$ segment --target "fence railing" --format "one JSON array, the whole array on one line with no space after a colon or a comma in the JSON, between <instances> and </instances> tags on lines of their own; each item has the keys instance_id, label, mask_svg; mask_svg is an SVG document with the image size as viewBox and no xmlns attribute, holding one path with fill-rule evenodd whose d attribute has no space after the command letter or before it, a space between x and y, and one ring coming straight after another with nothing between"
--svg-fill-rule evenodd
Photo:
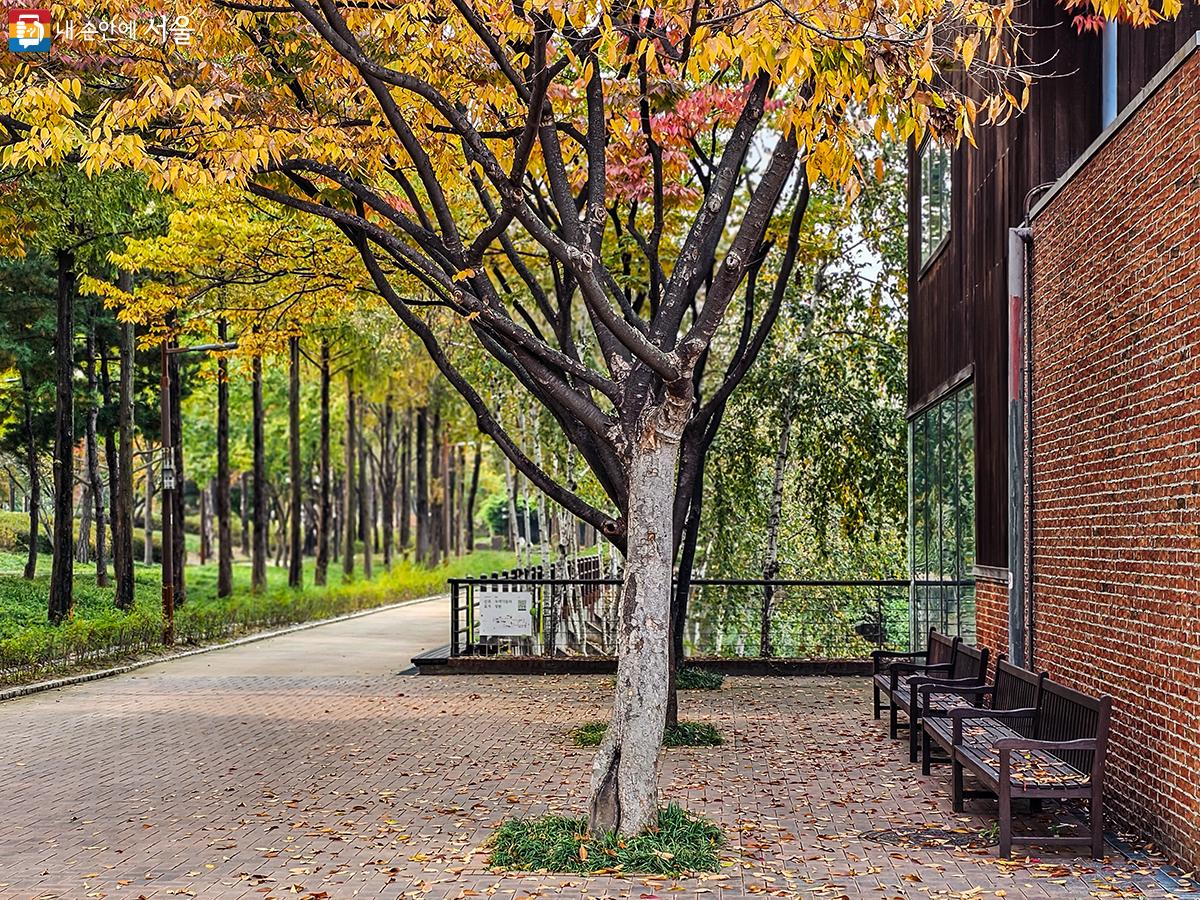
<instances>
[{"instance_id":1,"label":"fence railing","mask_svg":"<svg viewBox=\"0 0 1200 900\"><path fill-rule=\"evenodd\" d=\"M862 659L876 648L901 649L909 647L911 634L923 634L927 616L914 616L910 601L915 584L908 579L696 579L691 580L684 636L688 656L761 657L766 656L817 659ZM518 656L611 656L616 654L617 604L621 581L593 556L565 574L558 566L492 574L486 577L451 580L451 656L505 655Z\"/></svg>"}]
</instances>

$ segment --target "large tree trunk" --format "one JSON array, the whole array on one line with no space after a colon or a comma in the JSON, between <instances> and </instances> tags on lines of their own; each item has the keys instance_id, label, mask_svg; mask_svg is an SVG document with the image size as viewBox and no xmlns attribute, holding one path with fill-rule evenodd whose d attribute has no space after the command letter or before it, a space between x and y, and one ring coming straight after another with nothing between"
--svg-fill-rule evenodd
<instances>
[{"instance_id":1,"label":"large tree trunk","mask_svg":"<svg viewBox=\"0 0 1200 900\"><path fill-rule=\"evenodd\" d=\"M75 289L74 254L68 251L58 251L57 256L56 329L55 345L56 367L56 403L54 451L53 558L49 589L48 616L51 623L58 624L70 615L73 604L73 551L74 430L73 378L74 366L74 299Z\"/></svg>"},{"instance_id":2,"label":"large tree trunk","mask_svg":"<svg viewBox=\"0 0 1200 900\"><path fill-rule=\"evenodd\" d=\"M410 512L411 497L410 484L411 472L412 408L407 408L401 431L399 508L398 512L399 522L399 535L398 542L401 553L406 555L411 536Z\"/></svg>"},{"instance_id":3,"label":"large tree trunk","mask_svg":"<svg viewBox=\"0 0 1200 900\"><path fill-rule=\"evenodd\" d=\"M112 487L114 576L116 584L114 603L120 609L131 609L134 602L134 570L133 551L134 513L133 474L135 332L133 324L118 324L119 359L117 424L118 436L117 469ZM130 288L129 272L121 272L118 283L124 291ZM148 539L147 548L153 552Z\"/></svg>"},{"instance_id":4,"label":"large tree trunk","mask_svg":"<svg viewBox=\"0 0 1200 900\"><path fill-rule=\"evenodd\" d=\"M261 357L255 356L252 362L252 432L253 436L252 509L253 526L251 546L251 590L257 594L266 588L266 571L268 526L266 500L264 430L264 414L262 388L262 372Z\"/></svg>"},{"instance_id":5,"label":"large tree trunk","mask_svg":"<svg viewBox=\"0 0 1200 900\"><path fill-rule=\"evenodd\" d=\"M467 498L465 514L465 529L466 551L469 553L474 551L474 515L481 463L481 444L477 441L475 445L470 486Z\"/></svg>"},{"instance_id":6,"label":"large tree trunk","mask_svg":"<svg viewBox=\"0 0 1200 900\"><path fill-rule=\"evenodd\" d=\"M760 656L768 658L774 655L771 632L774 586L771 582L778 576L779 569L778 550L778 537L781 516L784 476L788 462L791 424L790 415L785 407L783 412L774 469L772 492L768 520L767 544L765 553L763 577L765 581L761 609L760 634Z\"/></svg>"},{"instance_id":7,"label":"large tree trunk","mask_svg":"<svg viewBox=\"0 0 1200 900\"><path fill-rule=\"evenodd\" d=\"M328 340L322 339L320 353L319 465L318 529L314 580L317 585L326 585L329 561L332 518L331 495L330 422L330 350Z\"/></svg>"},{"instance_id":8,"label":"large tree trunk","mask_svg":"<svg viewBox=\"0 0 1200 900\"><path fill-rule=\"evenodd\" d=\"M89 312L85 343L84 367L89 399L85 424L85 455L87 470L87 478L94 507L94 539L97 586L108 587L108 578L105 539L106 535L106 521L103 485L101 481L97 425L99 406L97 401L98 389L95 324L95 309ZM87 530L81 527L80 532L86 548Z\"/></svg>"},{"instance_id":9,"label":"large tree trunk","mask_svg":"<svg viewBox=\"0 0 1200 900\"><path fill-rule=\"evenodd\" d=\"M355 540L357 528L354 499L355 484L356 445L355 438L356 420L353 369L346 373L346 408L344 450L344 467L342 519L341 523L344 534L344 545L342 565L344 579L348 580L353 576L355 557Z\"/></svg>"},{"instance_id":10,"label":"large tree trunk","mask_svg":"<svg viewBox=\"0 0 1200 900\"><path fill-rule=\"evenodd\" d=\"M217 458L216 497L218 574L217 583L217 597L226 597L232 595L232 525L231 518L229 441L228 437L229 421L228 362L222 354L217 361L218 376L217 387L217 429L216 444ZM222 319L218 325L219 340L224 344L227 340L227 323Z\"/></svg>"},{"instance_id":11,"label":"large tree trunk","mask_svg":"<svg viewBox=\"0 0 1200 900\"><path fill-rule=\"evenodd\" d=\"M27 555L23 575L24 579L31 580L36 576L38 553L39 523L41 500L41 480L38 464L37 442L33 425L32 402L32 394L26 372L22 370L21 377L24 412L26 465L28 470L29 486L28 500L29 528Z\"/></svg>"},{"instance_id":12,"label":"large tree trunk","mask_svg":"<svg viewBox=\"0 0 1200 900\"><path fill-rule=\"evenodd\" d=\"M427 444L428 406L421 406L417 412L416 439L415 455L416 459L416 557L418 562L428 565L430 551L428 463Z\"/></svg>"},{"instance_id":13,"label":"large tree trunk","mask_svg":"<svg viewBox=\"0 0 1200 900\"><path fill-rule=\"evenodd\" d=\"M619 600L618 667L612 718L593 765L588 829L595 834L614 830L630 837L654 823L657 810L657 759L661 747L667 707L669 670L668 649L673 557L673 506L679 447L678 430L659 426L660 412L652 416L636 446L629 453L628 539L624 582Z\"/></svg>"},{"instance_id":14,"label":"large tree trunk","mask_svg":"<svg viewBox=\"0 0 1200 900\"><path fill-rule=\"evenodd\" d=\"M294 336L289 339L289 458L290 500L289 555L289 568L288 583L290 588L301 588L303 580L302 518L301 513L302 501L300 427L300 351L299 338Z\"/></svg>"}]
</instances>

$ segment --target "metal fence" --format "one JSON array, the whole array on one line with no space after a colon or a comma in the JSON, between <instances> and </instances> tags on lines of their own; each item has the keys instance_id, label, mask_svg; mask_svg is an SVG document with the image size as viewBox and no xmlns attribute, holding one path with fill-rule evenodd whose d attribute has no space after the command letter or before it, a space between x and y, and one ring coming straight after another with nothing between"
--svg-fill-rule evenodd
<instances>
[{"instance_id":1,"label":"metal fence","mask_svg":"<svg viewBox=\"0 0 1200 900\"><path fill-rule=\"evenodd\" d=\"M787 579L697 579L690 583L684 650L689 656L748 657L768 656L815 659L862 659L874 648L908 649L913 636L925 634L927 616L914 616L910 599L915 586L909 579L809 580ZM600 560L592 557L577 562L573 570L554 566L494 574L487 577L451 580L451 655L571 656L615 656L617 607L621 580L614 572L602 571Z\"/></svg>"}]
</instances>

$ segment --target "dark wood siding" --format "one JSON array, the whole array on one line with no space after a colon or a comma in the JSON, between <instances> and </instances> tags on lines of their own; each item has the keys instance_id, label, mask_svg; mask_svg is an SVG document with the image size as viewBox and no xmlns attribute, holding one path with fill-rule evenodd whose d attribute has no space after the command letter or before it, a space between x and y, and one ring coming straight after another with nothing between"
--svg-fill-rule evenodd
<instances>
[{"instance_id":1,"label":"dark wood siding","mask_svg":"<svg viewBox=\"0 0 1200 900\"><path fill-rule=\"evenodd\" d=\"M1027 111L1003 126L980 126L976 131L977 148L962 146L953 155L952 233L941 251L922 272L919 259L916 148L910 148L909 229L909 412L934 400L964 369L973 368L976 397L976 540L978 565L1007 567L1007 310L1006 255L1007 229L1023 222L1030 192L1057 179L1100 133L1100 36L1076 33L1069 16L1051 0L1034 0L1023 8L1022 19L1036 27L1027 44L1030 59L1042 77L1035 83ZM1123 106L1200 26L1200 4L1188 2L1180 20L1143 31L1121 27L1119 101Z\"/></svg>"}]
</instances>

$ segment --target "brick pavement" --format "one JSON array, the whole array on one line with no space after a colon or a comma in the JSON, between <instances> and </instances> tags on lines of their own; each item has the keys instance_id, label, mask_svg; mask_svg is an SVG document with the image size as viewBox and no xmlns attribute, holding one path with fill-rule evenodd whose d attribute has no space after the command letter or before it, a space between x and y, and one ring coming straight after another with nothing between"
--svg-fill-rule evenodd
<instances>
[{"instance_id":1,"label":"brick pavement","mask_svg":"<svg viewBox=\"0 0 1200 900\"><path fill-rule=\"evenodd\" d=\"M961 817L950 812L944 772L924 780L870 715L866 680L843 678L731 678L721 692L685 694L684 716L713 721L728 739L721 748L667 750L664 757L665 795L724 824L732 842L720 875L683 880L490 873L480 848L497 822L508 816L583 810L591 752L571 747L567 733L573 725L603 716L608 688L603 677L449 677L238 674L234 665L215 662L205 671L173 675L169 665L0 705L0 897L8 897L446 898L487 894L502 897L924 897L979 896L1035 897L1140 896L1132 868L1060 856L1001 866L988 851L882 843L862 833L918 826L977 834L992 822L986 802Z\"/></svg>"}]
</instances>

